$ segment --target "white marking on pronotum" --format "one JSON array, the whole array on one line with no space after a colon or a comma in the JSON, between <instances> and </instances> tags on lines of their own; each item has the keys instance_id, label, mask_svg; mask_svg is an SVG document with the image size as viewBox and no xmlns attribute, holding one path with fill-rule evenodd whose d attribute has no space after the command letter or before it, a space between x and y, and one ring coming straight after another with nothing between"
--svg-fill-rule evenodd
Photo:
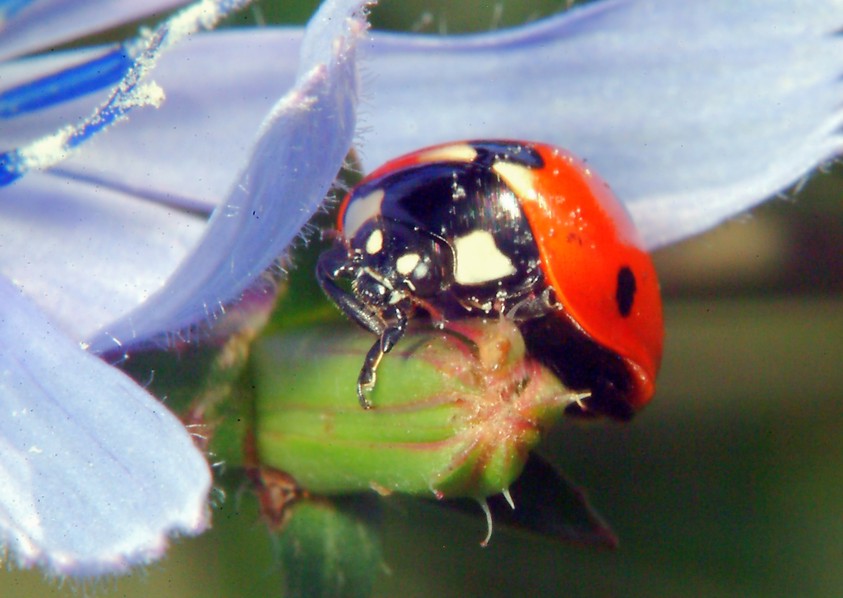
<instances>
[{"instance_id":1,"label":"white marking on pronotum","mask_svg":"<svg viewBox=\"0 0 843 598\"><path fill-rule=\"evenodd\" d=\"M419 163L444 162L451 162L466 163L474 161L477 156L477 152L470 144L453 144L433 149L419 153L417 159Z\"/></svg>"},{"instance_id":2,"label":"white marking on pronotum","mask_svg":"<svg viewBox=\"0 0 843 598\"><path fill-rule=\"evenodd\" d=\"M516 194L516 195L524 200L533 200L537 199L537 194L534 184L534 174L531 169L522 165L508 162L499 161L492 166L492 170L498 174Z\"/></svg>"},{"instance_id":3,"label":"white marking on pronotum","mask_svg":"<svg viewBox=\"0 0 843 598\"><path fill-rule=\"evenodd\" d=\"M413 272L416 267L419 263L421 259L420 255L416 253L409 253L401 256L396 260L396 270L401 274L406 276Z\"/></svg>"},{"instance_id":4,"label":"white marking on pronotum","mask_svg":"<svg viewBox=\"0 0 843 598\"><path fill-rule=\"evenodd\" d=\"M458 284L469 285L476 285L500 279L515 273L516 269L509 258L496 246L494 238L489 231L476 230L466 235L455 238L453 243L456 257L455 280Z\"/></svg>"},{"instance_id":5,"label":"white marking on pronotum","mask_svg":"<svg viewBox=\"0 0 843 598\"><path fill-rule=\"evenodd\" d=\"M375 229L369 236L366 242L365 249L369 255L374 255L381 251L383 247L383 232L379 229Z\"/></svg>"},{"instance_id":6,"label":"white marking on pronotum","mask_svg":"<svg viewBox=\"0 0 843 598\"><path fill-rule=\"evenodd\" d=\"M346 239L353 238L362 225L369 220L379 215L381 210L381 206L385 193L383 189L378 188L373 191L364 197L356 198L349 204L344 217L344 234Z\"/></svg>"}]
</instances>

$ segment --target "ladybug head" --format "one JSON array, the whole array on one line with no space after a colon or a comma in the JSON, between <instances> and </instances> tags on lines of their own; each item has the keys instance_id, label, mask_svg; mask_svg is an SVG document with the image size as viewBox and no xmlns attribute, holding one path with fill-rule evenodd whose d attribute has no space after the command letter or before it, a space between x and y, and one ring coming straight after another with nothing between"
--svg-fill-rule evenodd
<instances>
[{"instance_id":1,"label":"ladybug head","mask_svg":"<svg viewBox=\"0 0 843 598\"><path fill-rule=\"evenodd\" d=\"M453 251L445 241L430 234L403 224L378 218L361 227L350 241L349 251L353 274L352 289L359 300L367 305L381 307L394 304L406 298L416 297L422 299L436 295L452 283L454 267Z\"/></svg>"}]
</instances>

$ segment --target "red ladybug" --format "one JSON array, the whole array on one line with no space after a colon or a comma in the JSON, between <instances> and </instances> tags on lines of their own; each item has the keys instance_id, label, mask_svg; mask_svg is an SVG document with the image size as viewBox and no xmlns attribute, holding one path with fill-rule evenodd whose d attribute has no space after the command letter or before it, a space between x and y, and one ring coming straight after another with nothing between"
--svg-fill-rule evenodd
<instances>
[{"instance_id":1,"label":"red ladybug","mask_svg":"<svg viewBox=\"0 0 843 598\"><path fill-rule=\"evenodd\" d=\"M662 353L663 328L661 301L656 273L627 213L606 185L588 166L565 150L542 144L503 140L454 142L423 149L391 161L369 175L346 196L339 210L337 244L320 256L316 274L323 289L344 313L379 337L367 355L358 380L358 396L363 407L372 407L364 393L374 385L377 365L402 337L411 318L424 313L440 324L465 317L509 317L518 324L530 354L553 370L569 388L590 391L591 396L570 408L573 413L628 419L651 399Z\"/></svg>"}]
</instances>

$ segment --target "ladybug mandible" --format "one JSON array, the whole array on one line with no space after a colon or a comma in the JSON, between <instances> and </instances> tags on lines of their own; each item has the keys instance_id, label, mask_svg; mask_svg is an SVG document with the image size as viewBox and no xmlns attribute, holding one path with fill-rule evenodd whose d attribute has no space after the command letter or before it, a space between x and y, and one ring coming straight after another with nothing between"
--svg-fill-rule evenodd
<instances>
[{"instance_id":1,"label":"ladybug mandible","mask_svg":"<svg viewBox=\"0 0 843 598\"><path fill-rule=\"evenodd\" d=\"M606 185L588 166L565 150L542 144L503 140L455 142L426 148L396 159L375 170L347 194L339 209L337 243L320 256L316 275L324 291L346 315L379 337L367 354L358 379L357 394L363 408L372 407L365 394L374 384L378 363L404 335L410 319L424 313L439 325L465 317L508 317L518 324L530 355L547 365L570 389L590 391L590 397L568 408L573 413L627 419L650 400L661 359L663 332L661 301L656 273L625 210ZM348 280L347 290L337 281Z\"/></svg>"}]
</instances>

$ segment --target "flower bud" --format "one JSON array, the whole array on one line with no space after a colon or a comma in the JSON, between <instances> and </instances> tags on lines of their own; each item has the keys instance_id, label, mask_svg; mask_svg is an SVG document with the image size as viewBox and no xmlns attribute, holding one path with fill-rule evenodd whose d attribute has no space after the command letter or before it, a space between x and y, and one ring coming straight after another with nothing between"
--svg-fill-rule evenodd
<instances>
[{"instance_id":1,"label":"flower bud","mask_svg":"<svg viewBox=\"0 0 843 598\"><path fill-rule=\"evenodd\" d=\"M362 410L356 398L356 380L373 337L354 329L339 327L300 331L263 339L254 347L253 360L256 394L254 440L259 465L288 473L303 489L316 494L339 494L373 489L383 494L398 492L420 495L432 493L439 498L464 497L481 498L505 491L521 472L530 450L538 443L541 434L580 394L566 389L556 376L528 355L517 327L506 319L486 321L480 319L449 323L448 330L414 330L379 364L377 382L369 396L375 408Z\"/></svg>"}]
</instances>

